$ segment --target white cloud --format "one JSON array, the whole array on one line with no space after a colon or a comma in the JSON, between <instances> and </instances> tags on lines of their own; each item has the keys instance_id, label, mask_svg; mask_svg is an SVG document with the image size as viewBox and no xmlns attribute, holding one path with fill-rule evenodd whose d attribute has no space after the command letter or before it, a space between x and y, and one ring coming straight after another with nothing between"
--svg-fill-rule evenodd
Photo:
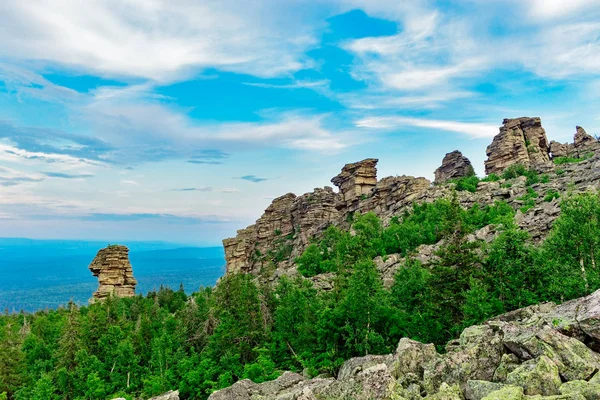
<instances>
[{"instance_id":1,"label":"white cloud","mask_svg":"<svg viewBox=\"0 0 600 400\"><path fill-rule=\"evenodd\" d=\"M455 121L426 119L403 117L373 117L357 120L355 123L356 126L362 128L386 130L396 129L408 126L446 131L462 134L475 138L489 138L495 136L498 132L498 128L496 125L477 123L468 123Z\"/></svg>"},{"instance_id":2,"label":"white cloud","mask_svg":"<svg viewBox=\"0 0 600 400\"><path fill-rule=\"evenodd\" d=\"M534 18L550 19L557 18L564 18L576 12L586 8L595 8L600 7L600 0L532 0L525 3L529 8L530 16Z\"/></svg>"},{"instance_id":3,"label":"white cloud","mask_svg":"<svg viewBox=\"0 0 600 400\"><path fill-rule=\"evenodd\" d=\"M0 4L0 53L9 58L35 61L64 66L108 76L140 77L160 81L175 80L201 69L213 67L267 77L280 75L306 67L309 61L303 53L315 43L313 36L316 25L307 23L307 4L302 1L291 0L284 2L269 0L258 2L241 2L234 0L223 0L212 2L202 2L191 0L111 0L96 2L82 2L75 0L33 0L29 1L5 1Z\"/></svg>"}]
</instances>

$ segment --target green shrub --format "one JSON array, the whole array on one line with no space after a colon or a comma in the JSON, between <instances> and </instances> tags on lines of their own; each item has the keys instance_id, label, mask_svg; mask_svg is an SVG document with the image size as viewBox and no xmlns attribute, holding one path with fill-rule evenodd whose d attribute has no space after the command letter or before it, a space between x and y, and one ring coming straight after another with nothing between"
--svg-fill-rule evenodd
<instances>
[{"instance_id":1,"label":"green shrub","mask_svg":"<svg viewBox=\"0 0 600 400\"><path fill-rule=\"evenodd\" d=\"M461 178L450 180L449 183L455 183L457 191L468 191L474 193L476 192L477 186L480 180L477 176L473 175L471 176L466 176Z\"/></svg>"},{"instance_id":2,"label":"green shrub","mask_svg":"<svg viewBox=\"0 0 600 400\"><path fill-rule=\"evenodd\" d=\"M540 177L540 182L543 183L549 183L550 179L550 177L546 174L545 174Z\"/></svg>"},{"instance_id":3,"label":"green shrub","mask_svg":"<svg viewBox=\"0 0 600 400\"><path fill-rule=\"evenodd\" d=\"M567 172L563 169L557 169L556 171L556 175L559 176L561 176L565 174Z\"/></svg>"},{"instance_id":4,"label":"green shrub","mask_svg":"<svg viewBox=\"0 0 600 400\"><path fill-rule=\"evenodd\" d=\"M551 202L552 200L557 199L560 197L560 193L556 190L554 189L550 189L546 194L544 197L544 201L547 202Z\"/></svg>"},{"instance_id":5,"label":"green shrub","mask_svg":"<svg viewBox=\"0 0 600 400\"><path fill-rule=\"evenodd\" d=\"M502 178L507 179L512 179L516 178L520 176L526 176L527 180L526 184L529 186L539 182L539 178L538 174L535 170L526 168L523 164L516 164L512 165L505 169L502 175Z\"/></svg>"},{"instance_id":6,"label":"green shrub","mask_svg":"<svg viewBox=\"0 0 600 400\"><path fill-rule=\"evenodd\" d=\"M481 180L481 181L486 182L495 182L500 180L502 178L496 174L492 173L482 179Z\"/></svg>"}]
</instances>

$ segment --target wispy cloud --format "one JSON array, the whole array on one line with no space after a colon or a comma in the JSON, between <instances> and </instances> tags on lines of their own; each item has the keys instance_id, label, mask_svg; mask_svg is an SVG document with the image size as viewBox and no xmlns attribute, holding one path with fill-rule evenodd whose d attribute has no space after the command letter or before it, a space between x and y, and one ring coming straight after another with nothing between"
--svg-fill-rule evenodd
<instances>
[{"instance_id":1,"label":"wispy cloud","mask_svg":"<svg viewBox=\"0 0 600 400\"><path fill-rule=\"evenodd\" d=\"M258 183L263 182L268 180L268 178L265 178L259 177L255 175L247 175L243 176L236 179L240 179L248 181L255 183Z\"/></svg>"},{"instance_id":2,"label":"wispy cloud","mask_svg":"<svg viewBox=\"0 0 600 400\"><path fill-rule=\"evenodd\" d=\"M183 192L192 192L196 191L201 192L210 192L214 189L213 188L209 186L207 187L203 187L195 188L197 187L184 188L172 189L172 191Z\"/></svg>"},{"instance_id":3,"label":"wispy cloud","mask_svg":"<svg viewBox=\"0 0 600 400\"><path fill-rule=\"evenodd\" d=\"M81 179L85 178L94 177L94 175L92 174L72 174L57 172L43 172L44 175L48 177L66 179Z\"/></svg>"},{"instance_id":4,"label":"wispy cloud","mask_svg":"<svg viewBox=\"0 0 600 400\"><path fill-rule=\"evenodd\" d=\"M355 121L356 126L362 128L386 130L390 130L405 127L415 127L433 129L462 134L476 138L487 138L495 136L498 132L498 127L492 124L472 123L454 121L425 119L405 117L373 117L362 119Z\"/></svg>"}]
</instances>

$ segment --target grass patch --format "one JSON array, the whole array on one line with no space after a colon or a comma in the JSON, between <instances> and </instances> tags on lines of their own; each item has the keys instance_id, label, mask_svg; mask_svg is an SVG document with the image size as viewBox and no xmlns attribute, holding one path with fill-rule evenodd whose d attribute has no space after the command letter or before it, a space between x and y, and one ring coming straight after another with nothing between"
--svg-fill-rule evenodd
<instances>
[{"instance_id":1,"label":"grass patch","mask_svg":"<svg viewBox=\"0 0 600 400\"><path fill-rule=\"evenodd\" d=\"M523 201L523 205L520 208L520 209L522 213L526 213L532 208L535 206L535 200L538 196L537 192L531 188L527 188L527 193L516 199L522 201Z\"/></svg>"},{"instance_id":2,"label":"grass patch","mask_svg":"<svg viewBox=\"0 0 600 400\"><path fill-rule=\"evenodd\" d=\"M569 156L562 157L558 157L553 159L554 164L558 165L576 163L581 162L590 158L595 154L592 152L587 152L589 153L585 153L582 157L567 157Z\"/></svg>"}]
</instances>

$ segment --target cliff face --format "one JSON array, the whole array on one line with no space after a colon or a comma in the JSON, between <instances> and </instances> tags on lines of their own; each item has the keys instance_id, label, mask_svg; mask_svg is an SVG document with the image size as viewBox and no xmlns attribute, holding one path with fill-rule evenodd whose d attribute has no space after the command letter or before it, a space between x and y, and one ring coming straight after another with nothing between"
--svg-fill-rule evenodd
<instances>
[{"instance_id":1,"label":"cliff face","mask_svg":"<svg viewBox=\"0 0 600 400\"><path fill-rule=\"evenodd\" d=\"M347 399L366 400L506 400L547 399L580 400L600 398L600 355L597 351L600 344L600 290L588 296L561 304L545 303L510 312L478 325L465 329L458 339L448 343L445 354L437 353L434 344L424 344L405 338L401 339L394 354L386 355L369 355L345 361L336 378L321 378L307 379L298 373L286 372L274 381L257 384L249 380L242 380L230 387L213 393L208 400L274 399L307 400L343 400Z\"/></svg>"},{"instance_id":2,"label":"cliff face","mask_svg":"<svg viewBox=\"0 0 600 400\"><path fill-rule=\"evenodd\" d=\"M402 175L377 179L377 159L369 159L345 165L332 181L340 190L336 193L328 186L300 196L290 193L275 199L255 224L239 231L236 237L224 240L227 274L240 272L266 275L274 281L281 275L296 275L294 259L302 254L312 239L318 238L329 225L349 228L349 217L355 213L374 212L386 224L395 216L401 214L415 203L431 202L450 195L453 185L445 181L470 174L471 164L459 151L446 154L436 173L437 181L435 185L426 178ZM550 144L539 118L505 119L499 133L487 149L486 172L501 175L506 168L519 164L536 169L549 178L528 186L524 177L493 182L479 182L476 192L458 191L459 200L465 208L474 204L487 205L500 200L505 201L516 210L521 208L529 188L535 190L538 196L533 201L535 205L525 212L517 211L516 219L520 227L530 233L534 241L542 240L559 214L558 200L545 201L546 194L555 192L580 191L597 186L600 181L600 144L578 126L573 144ZM586 155L586 159L578 163L554 165L551 158L560 156L554 152L558 145L570 156ZM378 263L385 278L391 279L400 260L388 255L387 261ZM488 240L495 233L489 228L476 233L478 239ZM435 249L423 248L421 254L425 265ZM319 288L323 280L317 277L312 280Z\"/></svg>"},{"instance_id":3,"label":"cliff face","mask_svg":"<svg viewBox=\"0 0 600 400\"><path fill-rule=\"evenodd\" d=\"M128 256L129 250L126 246L116 245L109 245L108 247L100 250L90 265L89 268L93 275L97 277L99 282L99 287L93 295L92 301L97 300L102 300L110 296L123 297L133 297L135 294L135 288L137 282L133 275L132 267Z\"/></svg>"}]
</instances>

